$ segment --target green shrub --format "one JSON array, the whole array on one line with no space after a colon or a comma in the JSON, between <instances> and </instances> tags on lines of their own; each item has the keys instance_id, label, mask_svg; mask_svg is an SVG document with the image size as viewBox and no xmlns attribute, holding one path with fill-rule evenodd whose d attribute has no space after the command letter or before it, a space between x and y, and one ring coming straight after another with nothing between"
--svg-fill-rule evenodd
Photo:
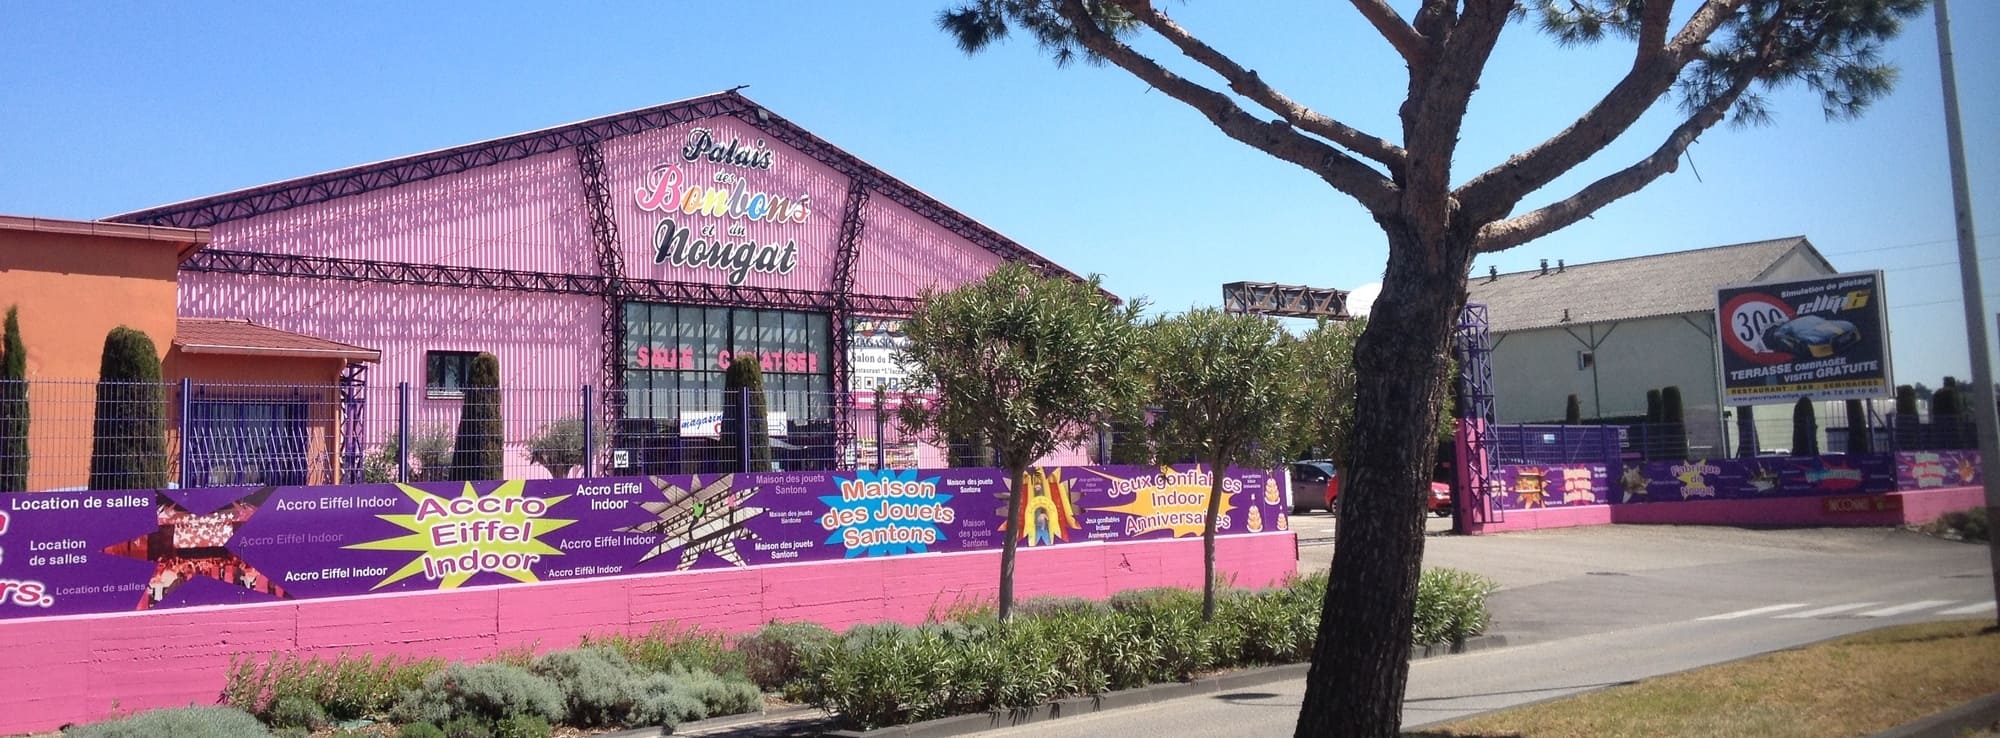
<instances>
[{"instance_id":1,"label":"green shrub","mask_svg":"<svg viewBox=\"0 0 2000 738\"><path fill-rule=\"evenodd\" d=\"M1200 607L1201 593L1173 587L1155 587L1123 591L1113 594L1105 603L1112 610L1122 612L1147 612L1188 607L1190 602L1196 608Z\"/></svg>"},{"instance_id":2,"label":"green shrub","mask_svg":"<svg viewBox=\"0 0 2000 738\"><path fill-rule=\"evenodd\" d=\"M445 733L438 725L428 722L417 722L401 726L398 733L398 738L445 738Z\"/></svg>"},{"instance_id":3,"label":"green shrub","mask_svg":"<svg viewBox=\"0 0 2000 738\"><path fill-rule=\"evenodd\" d=\"M552 732L552 727L548 721L540 717L531 715L516 715L497 722L494 729L494 738L549 738Z\"/></svg>"},{"instance_id":4,"label":"green shrub","mask_svg":"<svg viewBox=\"0 0 2000 738\"><path fill-rule=\"evenodd\" d=\"M566 417L552 422L539 430L527 440L529 462L542 466L555 478L566 478L571 469L583 465L585 432L583 421L576 417Z\"/></svg>"},{"instance_id":5,"label":"green shrub","mask_svg":"<svg viewBox=\"0 0 2000 738\"><path fill-rule=\"evenodd\" d=\"M1459 570L1439 568L1424 571L1420 578L1414 613L1413 642L1420 645L1453 643L1483 633L1490 619L1485 605L1486 597L1497 589L1497 584L1479 575Z\"/></svg>"},{"instance_id":6,"label":"green shrub","mask_svg":"<svg viewBox=\"0 0 2000 738\"><path fill-rule=\"evenodd\" d=\"M1985 507L1974 507L1966 510L1948 512L1924 527L1925 532L1943 537L1972 542L1989 542L1991 537L1990 517Z\"/></svg>"},{"instance_id":7,"label":"green shrub","mask_svg":"<svg viewBox=\"0 0 2000 738\"><path fill-rule=\"evenodd\" d=\"M386 714L403 691L418 688L428 675L442 669L442 662L435 659L416 660L343 654L329 661L283 653L263 657L234 658L223 691L223 703L259 715L276 726L270 713L276 703L290 696L312 702L324 709L326 719L338 721Z\"/></svg>"},{"instance_id":8,"label":"green shrub","mask_svg":"<svg viewBox=\"0 0 2000 738\"><path fill-rule=\"evenodd\" d=\"M440 722L449 734L456 718L468 716L491 722L522 714L539 716L552 721L564 719L564 693L554 684L522 668L505 664L487 663L474 665L454 664L425 678L421 687L405 692L394 711L395 716L402 722Z\"/></svg>"},{"instance_id":9,"label":"green shrub","mask_svg":"<svg viewBox=\"0 0 2000 738\"><path fill-rule=\"evenodd\" d=\"M670 732L682 723L707 717L704 705L691 694L675 688L675 680L669 674L650 674L638 682L637 699L629 719L630 725L657 725Z\"/></svg>"},{"instance_id":10,"label":"green shrub","mask_svg":"<svg viewBox=\"0 0 2000 738\"><path fill-rule=\"evenodd\" d=\"M290 694L276 699L265 713L260 716L264 722L275 728L294 728L317 729L327 723L327 713L315 699L304 695Z\"/></svg>"},{"instance_id":11,"label":"green shrub","mask_svg":"<svg viewBox=\"0 0 2000 738\"><path fill-rule=\"evenodd\" d=\"M445 722L441 727L441 731L446 738L494 738L493 729L486 720L470 715L464 715Z\"/></svg>"},{"instance_id":12,"label":"green shrub","mask_svg":"<svg viewBox=\"0 0 2000 738\"><path fill-rule=\"evenodd\" d=\"M762 689L769 691L779 691L801 676L800 663L805 651L833 640L836 636L830 629L815 623L798 622L794 623L772 623L764 626L755 633L738 641L734 650L743 657L746 677Z\"/></svg>"},{"instance_id":13,"label":"green shrub","mask_svg":"<svg viewBox=\"0 0 2000 738\"><path fill-rule=\"evenodd\" d=\"M585 636L580 647L603 647L617 651L641 672L664 673L675 663L691 669L701 669L724 675L738 676L744 673L743 656L729 647L729 639L721 633L695 627L683 628L675 623L655 624L643 637L616 633Z\"/></svg>"},{"instance_id":14,"label":"green shrub","mask_svg":"<svg viewBox=\"0 0 2000 738\"><path fill-rule=\"evenodd\" d=\"M534 665L534 671L555 684L563 692L568 718L572 724L587 727L626 725L639 697L637 686L640 676L620 652L605 648L585 648L551 653L540 658Z\"/></svg>"},{"instance_id":15,"label":"green shrub","mask_svg":"<svg viewBox=\"0 0 2000 738\"><path fill-rule=\"evenodd\" d=\"M65 738L160 738L164 736L200 736L204 738L269 738L273 735L253 716L240 710L228 707L192 707L153 711L115 720L74 727L64 733Z\"/></svg>"},{"instance_id":16,"label":"green shrub","mask_svg":"<svg viewBox=\"0 0 2000 738\"><path fill-rule=\"evenodd\" d=\"M1056 596L1036 596L1014 604L1013 616L1018 617L1039 617L1050 616L1059 617L1092 615L1105 610L1107 606L1096 601L1080 597Z\"/></svg>"},{"instance_id":17,"label":"green shrub","mask_svg":"<svg viewBox=\"0 0 2000 738\"><path fill-rule=\"evenodd\" d=\"M667 674L675 690L689 695L704 708L701 718L741 714L759 710L762 706L762 693L755 685L741 678L725 678L704 669L689 670L676 664Z\"/></svg>"}]
</instances>

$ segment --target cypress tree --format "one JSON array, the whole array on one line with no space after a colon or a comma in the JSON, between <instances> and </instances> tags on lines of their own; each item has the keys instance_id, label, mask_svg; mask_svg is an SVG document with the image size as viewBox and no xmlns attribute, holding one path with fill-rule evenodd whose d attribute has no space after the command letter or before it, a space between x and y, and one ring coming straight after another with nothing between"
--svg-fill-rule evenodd
<instances>
[{"instance_id":1,"label":"cypress tree","mask_svg":"<svg viewBox=\"0 0 2000 738\"><path fill-rule=\"evenodd\" d=\"M1567 397L1564 418L1564 424L1580 424L1581 420L1580 402L1577 394L1569 394Z\"/></svg>"},{"instance_id":2,"label":"cypress tree","mask_svg":"<svg viewBox=\"0 0 2000 738\"><path fill-rule=\"evenodd\" d=\"M729 451L728 464L733 467L738 466L744 458L744 443L748 443L749 468L741 471L754 472L770 471L772 458L767 421L768 415L760 362L753 356L742 354L732 361L725 374L724 404L721 431Z\"/></svg>"},{"instance_id":3,"label":"cypress tree","mask_svg":"<svg viewBox=\"0 0 2000 738\"><path fill-rule=\"evenodd\" d=\"M1642 446L1641 452L1644 459L1652 460L1664 457L1666 448L1664 420L1661 391L1657 388L1646 390L1646 417L1641 436Z\"/></svg>"},{"instance_id":4,"label":"cypress tree","mask_svg":"<svg viewBox=\"0 0 2000 738\"><path fill-rule=\"evenodd\" d=\"M93 490L165 488L168 483L163 394L160 363L154 342L144 333L121 325L107 334L96 392L94 432L88 487Z\"/></svg>"},{"instance_id":5,"label":"cypress tree","mask_svg":"<svg viewBox=\"0 0 2000 738\"><path fill-rule=\"evenodd\" d=\"M1819 455L1818 429L1814 407L1809 399L1803 397L1798 399L1794 407L1793 420L1792 454L1796 456L1815 456Z\"/></svg>"},{"instance_id":6,"label":"cypress tree","mask_svg":"<svg viewBox=\"0 0 2000 738\"><path fill-rule=\"evenodd\" d=\"M1872 438L1862 401L1858 400L1847 400L1845 404L1847 419L1846 452L1852 454L1871 453Z\"/></svg>"},{"instance_id":7,"label":"cypress tree","mask_svg":"<svg viewBox=\"0 0 2000 738\"><path fill-rule=\"evenodd\" d=\"M1896 391L1892 435L1896 451L1908 451L1917 449L1921 425L1916 391L1912 385L1899 385Z\"/></svg>"},{"instance_id":8,"label":"cypress tree","mask_svg":"<svg viewBox=\"0 0 2000 738\"><path fill-rule=\"evenodd\" d=\"M1758 454L1760 447L1754 412L1754 406L1746 405L1737 408L1737 419L1738 439L1737 458L1753 458Z\"/></svg>"},{"instance_id":9,"label":"cypress tree","mask_svg":"<svg viewBox=\"0 0 2000 738\"><path fill-rule=\"evenodd\" d=\"M504 478L504 429L500 406L498 358L489 353L482 352L475 356L470 365L466 384L463 388L461 417L452 453L451 481L497 480Z\"/></svg>"},{"instance_id":10,"label":"cypress tree","mask_svg":"<svg viewBox=\"0 0 2000 738\"><path fill-rule=\"evenodd\" d=\"M0 338L0 491L25 491L29 466L28 443L28 429L30 410L27 398L25 351L18 324L18 308L10 305L4 321L4 338Z\"/></svg>"},{"instance_id":11,"label":"cypress tree","mask_svg":"<svg viewBox=\"0 0 2000 738\"><path fill-rule=\"evenodd\" d=\"M1661 390L1662 420L1665 426L1664 435L1666 440L1667 454L1671 459L1684 460L1688 457L1688 446L1681 393L1678 386L1669 386Z\"/></svg>"}]
</instances>

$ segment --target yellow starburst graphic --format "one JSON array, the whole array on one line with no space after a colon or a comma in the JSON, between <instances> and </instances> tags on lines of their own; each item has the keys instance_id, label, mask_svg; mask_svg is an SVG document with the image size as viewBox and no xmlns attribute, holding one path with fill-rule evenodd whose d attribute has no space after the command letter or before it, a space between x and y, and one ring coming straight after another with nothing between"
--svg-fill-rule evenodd
<instances>
[{"instance_id":1,"label":"yellow starburst graphic","mask_svg":"<svg viewBox=\"0 0 2000 738\"><path fill-rule=\"evenodd\" d=\"M544 556L559 556L563 553L536 538L572 524L577 521L542 517L566 496L547 498L523 497L524 481L510 479L482 496L467 482L457 498L437 496L415 487L400 484L396 487L419 505L416 514L395 514L375 516L412 532L408 535L351 545L347 549L417 552L417 557L370 589L379 589L417 574L438 583L438 589L455 589L479 572L492 572L523 582L539 581L532 568Z\"/></svg>"},{"instance_id":2,"label":"yellow starburst graphic","mask_svg":"<svg viewBox=\"0 0 2000 738\"><path fill-rule=\"evenodd\" d=\"M1159 530L1170 530L1174 537L1197 536L1202 534L1206 518L1208 499L1213 480L1212 473L1198 465L1181 472L1163 465L1158 473L1126 478L1110 475L1093 469L1089 471L1113 482L1112 497L1118 500L1130 495L1130 501L1115 506L1091 508L1092 511L1120 513L1126 515L1123 532L1126 537L1133 537ZM1226 478L1218 510L1217 530L1226 530L1236 493L1242 491L1238 480Z\"/></svg>"}]
</instances>

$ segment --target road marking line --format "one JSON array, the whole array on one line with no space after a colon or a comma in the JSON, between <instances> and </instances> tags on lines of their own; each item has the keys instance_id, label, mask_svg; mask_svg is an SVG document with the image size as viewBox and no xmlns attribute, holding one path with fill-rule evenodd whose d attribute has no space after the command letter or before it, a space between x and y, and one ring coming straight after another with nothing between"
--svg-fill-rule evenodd
<instances>
[{"instance_id":1,"label":"road marking line","mask_svg":"<svg viewBox=\"0 0 2000 738\"><path fill-rule=\"evenodd\" d=\"M1755 608L1698 618L1697 621L1711 621L1735 619L1783 611L1806 606L1810 603L1789 603Z\"/></svg>"},{"instance_id":2,"label":"road marking line","mask_svg":"<svg viewBox=\"0 0 2000 738\"><path fill-rule=\"evenodd\" d=\"M1878 605L1878 602L1861 602L1838 605L1801 612L1775 616L1775 619L1804 619L1840 613Z\"/></svg>"},{"instance_id":3,"label":"road marking line","mask_svg":"<svg viewBox=\"0 0 2000 738\"><path fill-rule=\"evenodd\" d=\"M1984 612L1994 610L1996 606L1996 601L1989 600L1985 602L1941 611L1934 614L1941 615L1966 615Z\"/></svg>"},{"instance_id":4,"label":"road marking line","mask_svg":"<svg viewBox=\"0 0 2000 738\"><path fill-rule=\"evenodd\" d=\"M1948 600L1925 600L1859 613L1857 617L1888 617L1950 604L1956 601Z\"/></svg>"}]
</instances>

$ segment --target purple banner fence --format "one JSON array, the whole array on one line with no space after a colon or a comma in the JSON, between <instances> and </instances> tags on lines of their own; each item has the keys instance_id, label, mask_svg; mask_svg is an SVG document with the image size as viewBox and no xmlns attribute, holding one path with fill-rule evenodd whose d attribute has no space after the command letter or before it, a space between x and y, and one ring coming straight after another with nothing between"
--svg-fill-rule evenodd
<instances>
[{"instance_id":1,"label":"purple banner fence","mask_svg":"<svg viewBox=\"0 0 2000 738\"><path fill-rule=\"evenodd\" d=\"M1503 509L1518 510L1579 505L1640 503L1714 499L1753 499L1775 497L1884 493L1898 490L1976 483L1976 467L1976 452L1926 452L1922 453L1846 455L1683 461L1635 461L1619 465L1616 475L1600 464L1534 464L1501 466L1497 475L1503 485L1499 500Z\"/></svg>"},{"instance_id":2,"label":"purple banner fence","mask_svg":"<svg viewBox=\"0 0 2000 738\"><path fill-rule=\"evenodd\" d=\"M336 486L284 486L14 494L0 498L0 619L302 599L855 558L997 549L1005 541L1008 482L996 469L800 472ZM1030 471L1019 538L1023 547L1200 536L1213 476L1204 466L1041 467ZM1288 529L1278 480L1267 471L1231 469L1225 475L1218 534L1246 534Z\"/></svg>"}]
</instances>

